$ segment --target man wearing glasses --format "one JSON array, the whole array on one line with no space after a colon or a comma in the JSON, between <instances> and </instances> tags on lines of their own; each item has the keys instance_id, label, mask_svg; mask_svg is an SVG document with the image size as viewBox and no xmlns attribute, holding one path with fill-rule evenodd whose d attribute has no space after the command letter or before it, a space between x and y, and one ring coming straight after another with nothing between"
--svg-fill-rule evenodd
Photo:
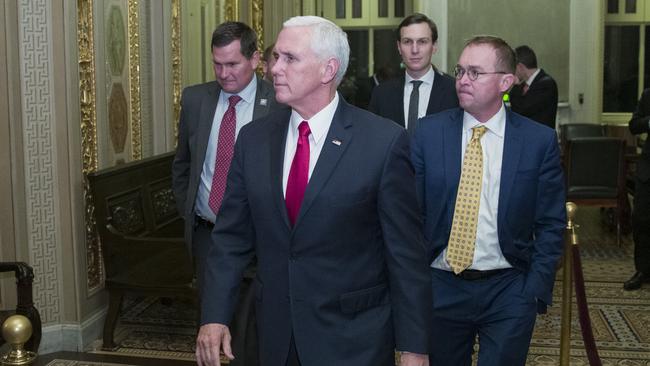
<instances>
[{"instance_id":1,"label":"man wearing glasses","mask_svg":"<svg viewBox=\"0 0 650 366\"><path fill-rule=\"evenodd\" d=\"M400 24L396 32L398 50L405 68L405 72L394 78L381 83L373 91L368 110L383 117L390 119L412 132L417 118L458 106L458 100L454 88L454 82L453 78L435 69L431 63L432 56L437 50L437 42L438 34L436 24L424 14L416 13L405 18Z\"/></svg>"},{"instance_id":2,"label":"man wearing glasses","mask_svg":"<svg viewBox=\"0 0 650 366\"><path fill-rule=\"evenodd\" d=\"M434 318L430 359L432 365L471 365L471 354L477 335L479 340L478 361L480 365L524 365L537 312L543 313L551 302L556 264L561 253L565 223L565 191L557 141L554 131L505 108L501 97L515 82L515 55L509 45L499 37L481 36L468 40L455 68L456 86L460 107L420 119L412 140L411 153L416 174L418 195L424 217L424 232L431 268L433 295L432 313Z\"/></svg>"}]
</instances>

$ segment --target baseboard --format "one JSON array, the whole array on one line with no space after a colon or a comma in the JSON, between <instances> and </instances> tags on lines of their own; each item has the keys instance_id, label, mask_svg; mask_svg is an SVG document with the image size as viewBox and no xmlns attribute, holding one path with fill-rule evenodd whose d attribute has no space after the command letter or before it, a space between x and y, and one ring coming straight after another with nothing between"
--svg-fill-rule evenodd
<instances>
[{"instance_id":1,"label":"baseboard","mask_svg":"<svg viewBox=\"0 0 650 366\"><path fill-rule=\"evenodd\" d=\"M42 337L38 352L40 354L45 354L62 351L82 352L87 349L91 348L93 342L101 338L104 320L107 312L107 307L97 312L81 323L67 323L44 326L42 330Z\"/></svg>"}]
</instances>

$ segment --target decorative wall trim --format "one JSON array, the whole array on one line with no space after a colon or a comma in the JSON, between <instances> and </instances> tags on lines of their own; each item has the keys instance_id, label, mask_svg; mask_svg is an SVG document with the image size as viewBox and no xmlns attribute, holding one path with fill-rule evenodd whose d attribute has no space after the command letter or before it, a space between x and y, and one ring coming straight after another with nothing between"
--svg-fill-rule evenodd
<instances>
[{"instance_id":1,"label":"decorative wall trim","mask_svg":"<svg viewBox=\"0 0 650 366\"><path fill-rule=\"evenodd\" d=\"M240 1L238 0L225 0L224 11L224 17L225 21L236 21L240 20Z\"/></svg>"},{"instance_id":2,"label":"decorative wall trim","mask_svg":"<svg viewBox=\"0 0 650 366\"><path fill-rule=\"evenodd\" d=\"M140 72L140 61L139 22L139 11L138 0L128 0L128 25L129 59L129 75L131 114L130 118L131 124L132 156L132 160L138 160L142 158L142 132L141 117Z\"/></svg>"},{"instance_id":3,"label":"decorative wall trim","mask_svg":"<svg viewBox=\"0 0 650 366\"><path fill-rule=\"evenodd\" d=\"M50 19L53 15L50 0L19 0L18 5L19 44L22 103L24 169L25 178L27 238L29 251L29 262L37 275L34 284L34 295L43 323L59 322L61 318L61 281L60 259L57 230L57 180L54 108L52 46Z\"/></svg>"},{"instance_id":4,"label":"decorative wall trim","mask_svg":"<svg viewBox=\"0 0 650 366\"><path fill-rule=\"evenodd\" d=\"M103 271L101 247L96 230L96 223L94 217L94 205L86 175L97 170L98 162L96 102L95 61L93 7L93 0L77 0L77 11L78 23L77 34L79 50L79 76L82 146L82 170L84 177L83 185L85 208L85 223L87 286L89 295L102 288L104 276Z\"/></svg>"},{"instance_id":5,"label":"decorative wall trim","mask_svg":"<svg viewBox=\"0 0 650 366\"><path fill-rule=\"evenodd\" d=\"M251 3L252 29L256 32L257 36L257 42L260 52L263 52L265 50L264 39L264 32L263 28L264 14L263 10L264 8L264 0L252 0Z\"/></svg>"},{"instance_id":6,"label":"decorative wall trim","mask_svg":"<svg viewBox=\"0 0 650 366\"><path fill-rule=\"evenodd\" d=\"M182 80L181 47L181 34L182 30L181 25L181 9L180 0L172 0L171 25L171 45L172 67L172 86L173 118L172 122L173 126L175 145L178 140L178 123L180 116L180 109L181 87Z\"/></svg>"},{"instance_id":7,"label":"decorative wall trim","mask_svg":"<svg viewBox=\"0 0 650 366\"><path fill-rule=\"evenodd\" d=\"M81 352L93 349L96 341L102 338L103 325L107 310L107 306L96 312L81 324L77 323L66 323L42 327L42 340L39 349L39 354L45 354L62 351Z\"/></svg>"}]
</instances>

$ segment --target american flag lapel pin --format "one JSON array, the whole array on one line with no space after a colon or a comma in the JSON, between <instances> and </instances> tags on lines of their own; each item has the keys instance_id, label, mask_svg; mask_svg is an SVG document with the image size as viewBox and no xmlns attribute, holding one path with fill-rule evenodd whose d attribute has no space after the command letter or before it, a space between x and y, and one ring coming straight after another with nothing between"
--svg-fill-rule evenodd
<instances>
[{"instance_id":1,"label":"american flag lapel pin","mask_svg":"<svg viewBox=\"0 0 650 366\"><path fill-rule=\"evenodd\" d=\"M342 142L341 141L337 139L333 139L332 142L334 144L338 146L340 146Z\"/></svg>"},{"instance_id":2,"label":"american flag lapel pin","mask_svg":"<svg viewBox=\"0 0 650 366\"><path fill-rule=\"evenodd\" d=\"M262 106L267 106L267 99L260 99L259 105L260 104Z\"/></svg>"}]
</instances>

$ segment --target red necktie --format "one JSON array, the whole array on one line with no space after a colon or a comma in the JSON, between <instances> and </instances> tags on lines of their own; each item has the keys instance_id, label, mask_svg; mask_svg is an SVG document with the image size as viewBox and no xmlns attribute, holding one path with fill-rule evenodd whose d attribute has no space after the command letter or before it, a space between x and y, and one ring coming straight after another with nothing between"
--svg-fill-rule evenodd
<instances>
[{"instance_id":1,"label":"red necktie","mask_svg":"<svg viewBox=\"0 0 650 366\"><path fill-rule=\"evenodd\" d=\"M309 136L311 132L307 121L302 121L298 127L299 135L295 154L291 166L288 179L285 197L285 202L289 219L292 226L294 225L300 209L308 181L310 151L309 142Z\"/></svg>"},{"instance_id":2,"label":"red necktie","mask_svg":"<svg viewBox=\"0 0 650 366\"><path fill-rule=\"evenodd\" d=\"M236 113L235 106L242 98L236 94L229 97L229 105L222 119L220 126L217 147L216 157L211 188L208 202L209 206L216 215L221 205L226 185L226 181L234 150L236 126Z\"/></svg>"}]
</instances>

